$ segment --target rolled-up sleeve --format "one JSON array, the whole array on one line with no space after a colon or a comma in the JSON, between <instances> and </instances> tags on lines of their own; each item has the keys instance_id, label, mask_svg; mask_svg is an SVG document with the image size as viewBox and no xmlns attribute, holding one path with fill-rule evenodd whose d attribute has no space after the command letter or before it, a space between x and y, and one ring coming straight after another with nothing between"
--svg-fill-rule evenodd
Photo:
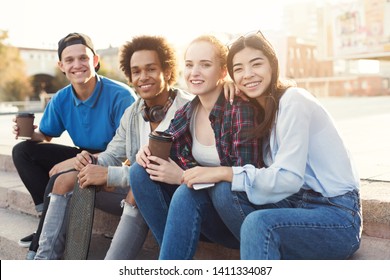
<instances>
[{"instance_id":1,"label":"rolled-up sleeve","mask_svg":"<svg viewBox=\"0 0 390 280\"><path fill-rule=\"evenodd\" d=\"M245 191L253 186L253 183L255 179L256 172L256 168L252 165L246 165L242 167L241 166L237 167L232 167L233 171L233 173L232 190L240 192Z\"/></svg>"}]
</instances>

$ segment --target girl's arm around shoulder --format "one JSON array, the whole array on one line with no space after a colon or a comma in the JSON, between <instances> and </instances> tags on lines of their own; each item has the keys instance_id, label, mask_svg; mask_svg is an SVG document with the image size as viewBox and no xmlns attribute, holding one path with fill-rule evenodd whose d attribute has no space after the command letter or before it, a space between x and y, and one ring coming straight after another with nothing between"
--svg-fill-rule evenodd
<instances>
[{"instance_id":1,"label":"girl's arm around shoulder","mask_svg":"<svg viewBox=\"0 0 390 280\"><path fill-rule=\"evenodd\" d=\"M252 164L255 166L260 166L262 161L260 150L260 143L259 139L253 138L250 137L250 132L257 126L259 121L258 118L259 114L258 109L255 105L250 102L242 100L238 98L238 100L235 100L232 106L232 113L231 111L232 119L232 149L231 153L233 161L233 166L242 166L246 164Z\"/></svg>"}]
</instances>

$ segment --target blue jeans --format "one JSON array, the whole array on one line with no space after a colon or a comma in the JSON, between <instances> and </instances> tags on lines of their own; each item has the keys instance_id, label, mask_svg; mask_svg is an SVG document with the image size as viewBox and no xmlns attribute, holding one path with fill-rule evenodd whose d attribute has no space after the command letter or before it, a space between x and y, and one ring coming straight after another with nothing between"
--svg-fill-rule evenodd
<instances>
[{"instance_id":1,"label":"blue jeans","mask_svg":"<svg viewBox=\"0 0 390 280\"><path fill-rule=\"evenodd\" d=\"M210 199L207 190L197 191L188 188L184 185L181 186L165 184L151 180L148 174L143 167L135 163L130 167L130 182L137 205L141 212L145 220L160 246L160 259L188 259L192 258L196 250L201 230L207 238L212 241L217 242L229 247L238 248L239 243L229 231L224 224L213 207Z\"/></svg>"},{"instance_id":2,"label":"blue jeans","mask_svg":"<svg viewBox=\"0 0 390 280\"><path fill-rule=\"evenodd\" d=\"M170 200L178 186L157 182L150 179L149 175L141 165L135 163L130 166L130 183L136 203L144 219L160 246L161 246L167 217Z\"/></svg>"},{"instance_id":3,"label":"blue jeans","mask_svg":"<svg viewBox=\"0 0 390 280\"><path fill-rule=\"evenodd\" d=\"M207 189L201 190L194 190L189 188L185 185L181 185L176 191L173 196L170 206L163 239L159 259L192 259L195 254L201 233L210 241L223 245L230 248L239 248L239 243L220 218L213 205Z\"/></svg>"},{"instance_id":4,"label":"blue jeans","mask_svg":"<svg viewBox=\"0 0 390 280\"><path fill-rule=\"evenodd\" d=\"M241 242L241 259L347 259L359 248L361 239L362 221L359 193L355 191L349 192L344 195L328 198L311 190L302 189L297 193L275 204L258 206L250 203L243 193L237 193L225 188L213 189L212 196L217 203L214 204L226 224L235 231L240 230ZM220 194L224 192L224 197L215 197ZM228 203L217 202L217 198ZM231 200L236 202L230 205Z\"/></svg>"},{"instance_id":5,"label":"blue jeans","mask_svg":"<svg viewBox=\"0 0 390 280\"><path fill-rule=\"evenodd\" d=\"M65 249L66 227L67 221L66 217L69 210L69 201L74 192L70 192L64 195L51 194L50 202L47 211L44 221L41 234L39 241L39 246L37 252L35 256L35 260L57 260L62 258Z\"/></svg>"}]
</instances>

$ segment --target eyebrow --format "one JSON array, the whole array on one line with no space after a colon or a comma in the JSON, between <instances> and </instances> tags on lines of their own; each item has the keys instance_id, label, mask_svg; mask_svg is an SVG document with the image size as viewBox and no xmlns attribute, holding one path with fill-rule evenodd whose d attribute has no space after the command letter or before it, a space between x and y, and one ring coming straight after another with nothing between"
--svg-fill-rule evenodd
<instances>
[{"instance_id":1,"label":"eyebrow","mask_svg":"<svg viewBox=\"0 0 390 280\"><path fill-rule=\"evenodd\" d=\"M157 63L148 63L150 64L146 64L145 67L156 66L159 64ZM131 69L135 69L142 68L140 66L132 66Z\"/></svg>"},{"instance_id":2,"label":"eyebrow","mask_svg":"<svg viewBox=\"0 0 390 280\"><path fill-rule=\"evenodd\" d=\"M200 60L201 63L207 62L212 63L214 62L212 60L204 59L205 60ZM185 62L192 62L194 61L190 59L186 59L188 60L185 60Z\"/></svg>"},{"instance_id":3,"label":"eyebrow","mask_svg":"<svg viewBox=\"0 0 390 280\"><path fill-rule=\"evenodd\" d=\"M83 53L84 54L69 55L63 57L63 59L65 59L72 58L72 59L80 57L89 57L87 54Z\"/></svg>"},{"instance_id":4,"label":"eyebrow","mask_svg":"<svg viewBox=\"0 0 390 280\"><path fill-rule=\"evenodd\" d=\"M264 58L260 57L256 57L252 59L248 62L251 63L257 60L264 60ZM237 64L233 64L233 67L240 65L242 65L242 63L235 63Z\"/></svg>"}]
</instances>

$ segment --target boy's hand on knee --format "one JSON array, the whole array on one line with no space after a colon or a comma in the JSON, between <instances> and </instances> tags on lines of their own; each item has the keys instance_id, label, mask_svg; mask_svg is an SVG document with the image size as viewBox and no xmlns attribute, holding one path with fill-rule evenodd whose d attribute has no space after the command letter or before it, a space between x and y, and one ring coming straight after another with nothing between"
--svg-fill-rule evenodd
<instances>
[{"instance_id":1,"label":"boy's hand on knee","mask_svg":"<svg viewBox=\"0 0 390 280\"><path fill-rule=\"evenodd\" d=\"M83 168L79 173L78 176L80 187L82 188L90 186L102 186L102 187L107 185L107 180L108 168L104 166L102 166L89 164Z\"/></svg>"},{"instance_id":2,"label":"boy's hand on knee","mask_svg":"<svg viewBox=\"0 0 390 280\"><path fill-rule=\"evenodd\" d=\"M84 151L80 152L82 153L77 154L77 155L75 158L74 164L74 168L79 171L83 169L86 166L93 163L92 160L91 156L94 156L89 153L90 152Z\"/></svg>"}]
</instances>

